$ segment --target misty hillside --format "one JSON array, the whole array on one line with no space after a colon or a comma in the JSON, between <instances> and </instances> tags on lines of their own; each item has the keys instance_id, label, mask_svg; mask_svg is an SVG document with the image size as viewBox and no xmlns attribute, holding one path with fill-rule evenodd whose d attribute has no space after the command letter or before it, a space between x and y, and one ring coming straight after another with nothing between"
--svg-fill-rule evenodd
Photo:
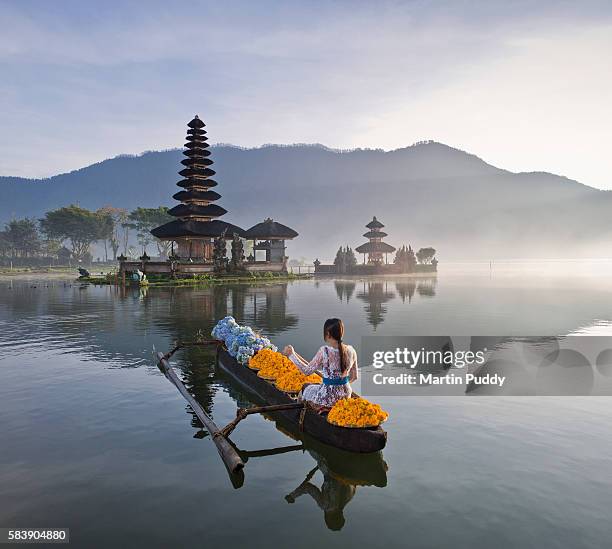
<instances>
[{"instance_id":1,"label":"misty hillside","mask_svg":"<svg viewBox=\"0 0 612 549\"><path fill-rule=\"evenodd\" d=\"M438 249L440 258L581 257L612 256L612 225L608 220L612 211L612 193L591 188L569 179L546 173L512 173L493 167L477 157L438 143L429 142L389 152L378 150L359 150L339 152L312 145L272 146L250 149L219 145L212 148L221 205L229 211L223 219L247 228L269 216L296 229L301 236L289 244L288 255L331 259L340 244L358 245L363 242L364 225L375 215L385 223L388 242L396 246L407 242L418 248L431 245ZM178 190L181 151L173 150L118 157L69 173L42 180L0 177L0 222L15 216L41 217L46 210L74 203L89 208L97 208L107 204L130 209L139 206L175 205L172 195Z\"/></svg>"}]
</instances>

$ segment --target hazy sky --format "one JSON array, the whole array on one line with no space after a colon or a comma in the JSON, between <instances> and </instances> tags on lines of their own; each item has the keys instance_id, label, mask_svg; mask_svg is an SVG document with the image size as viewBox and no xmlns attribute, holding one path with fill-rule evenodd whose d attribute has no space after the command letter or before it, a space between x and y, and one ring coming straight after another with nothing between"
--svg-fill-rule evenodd
<instances>
[{"instance_id":1,"label":"hazy sky","mask_svg":"<svg viewBox=\"0 0 612 549\"><path fill-rule=\"evenodd\" d=\"M333 2L303 1L129 2L0 0L0 175L45 176L78 168L118 154L182 146L186 122L197 112L206 121L212 141L254 146L269 143L317 142L340 148L365 147L395 149L429 138L472 152L494 165L514 171L552 171L600 188L612 188L612 2L485 1L477 2Z\"/></svg>"}]
</instances>

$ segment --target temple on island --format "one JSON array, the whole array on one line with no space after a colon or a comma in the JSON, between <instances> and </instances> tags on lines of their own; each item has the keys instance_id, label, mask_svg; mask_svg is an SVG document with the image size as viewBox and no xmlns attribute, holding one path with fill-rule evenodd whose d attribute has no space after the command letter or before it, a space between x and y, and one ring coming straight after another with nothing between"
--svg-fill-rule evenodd
<instances>
[{"instance_id":1,"label":"temple on island","mask_svg":"<svg viewBox=\"0 0 612 549\"><path fill-rule=\"evenodd\" d=\"M213 238L220 238L231 240L234 234L244 237L244 230L233 224L217 219L227 213L227 210L215 203L222 195L210 189L217 186L217 182L211 178L216 172L209 167L214 163L210 158L204 122L197 115L188 124L187 136L183 154L186 158L180 162L186 167L177 173L183 177L176 185L184 189L174 194L173 198L182 202L167 211L177 219L154 229L150 232L157 238L177 243L175 254L180 258L213 261Z\"/></svg>"},{"instance_id":2,"label":"temple on island","mask_svg":"<svg viewBox=\"0 0 612 549\"><path fill-rule=\"evenodd\" d=\"M370 230L363 235L369 241L355 248L355 252L363 254L363 262L359 265L352 249L348 246L339 248L333 264L324 264L317 259L314 261L315 275L374 275L399 274L430 275L437 272L438 261L435 257L436 251L433 247L421 248L415 253L410 245L403 245L398 249L382 240L389 235L383 231L384 225L375 217L365 227ZM396 252L392 262L389 262L388 254Z\"/></svg>"},{"instance_id":3,"label":"temple on island","mask_svg":"<svg viewBox=\"0 0 612 549\"><path fill-rule=\"evenodd\" d=\"M151 230L151 234L162 241L171 242L172 253L167 260L153 261L145 254L137 261L130 261L124 257L120 257L120 272L130 274L138 270L147 274L168 274L174 277L189 276L208 273L265 272L287 273L286 241L299 236L296 231L269 218L247 230L228 222L218 219L226 214L227 210L216 203L222 196L213 189L219 184L211 178L217 173L210 167L213 165L204 123L197 115L189 122L183 154L185 158L181 162L184 167L179 173L182 178L177 184L181 189L172 196L179 203L167 211L175 219ZM246 242L252 243L252 248L245 250Z\"/></svg>"},{"instance_id":4,"label":"temple on island","mask_svg":"<svg viewBox=\"0 0 612 549\"><path fill-rule=\"evenodd\" d=\"M363 235L369 241L359 246L355 250L359 253L363 254L363 263L366 264L366 254L368 264L379 265L383 263L383 254L385 259L384 263L388 264L388 258L387 254L393 252L397 249L385 242L381 239L389 235L381 230L385 226L374 216L372 221L365 226L370 230Z\"/></svg>"}]
</instances>

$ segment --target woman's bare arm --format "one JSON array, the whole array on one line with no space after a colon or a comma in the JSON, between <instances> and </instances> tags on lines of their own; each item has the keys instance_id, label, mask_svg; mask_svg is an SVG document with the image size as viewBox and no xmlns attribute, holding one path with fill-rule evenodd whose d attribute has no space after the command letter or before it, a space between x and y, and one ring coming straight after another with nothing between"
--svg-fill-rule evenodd
<instances>
[{"instance_id":1,"label":"woman's bare arm","mask_svg":"<svg viewBox=\"0 0 612 549\"><path fill-rule=\"evenodd\" d=\"M288 357L305 375L309 375L313 373L318 371L323 365L323 355L322 348L318 351L314 358L309 362L300 355L296 353L292 346L288 346L284 349L292 351Z\"/></svg>"},{"instance_id":2,"label":"woman's bare arm","mask_svg":"<svg viewBox=\"0 0 612 549\"><path fill-rule=\"evenodd\" d=\"M351 383L357 380L358 378L358 368L357 355L355 351L353 349L353 362L348 375L349 375L349 380Z\"/></svg>"}]
</instances>

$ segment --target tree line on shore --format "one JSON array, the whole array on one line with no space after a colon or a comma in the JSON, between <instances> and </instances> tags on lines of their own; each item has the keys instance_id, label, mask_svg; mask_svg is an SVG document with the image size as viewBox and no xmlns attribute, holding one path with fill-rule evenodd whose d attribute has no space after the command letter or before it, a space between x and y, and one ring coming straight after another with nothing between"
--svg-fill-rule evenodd
<instances>
[{"instance_id":1,"label":"tree line on shore","mask_svg":"<svg viewBox=\"0 0 612 549\"><path fill-rule=\"evenodd\" d=\"M160 241L150 234L150 230L172 219L166 207L150 208L137 208L131 211L107 205L97 210L90 210L74 204L49 211L40 219L25 218L10 220L0 232L0 258L5 262L9 260L17 260L22 263L39 260L56 260L64 258L86 263L92 261L91 248L95 242L103 247L104 260L116 260L119 253L129 256L135 256L139 251L130 244L130 239L134 234L142 254L146 253L148 246L155 241L159 255L167 255L169 243Z\"/></svg>"}]
</instances>

